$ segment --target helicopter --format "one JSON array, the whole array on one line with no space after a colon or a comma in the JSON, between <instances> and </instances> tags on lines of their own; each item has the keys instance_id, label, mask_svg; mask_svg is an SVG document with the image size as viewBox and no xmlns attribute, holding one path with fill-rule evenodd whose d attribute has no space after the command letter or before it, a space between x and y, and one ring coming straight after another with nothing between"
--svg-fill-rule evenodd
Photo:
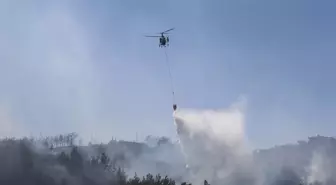
<instances>
[{"instance_id":1,"label":"helicopter","mask_svg":"<svg viewBox=\"0 0 336 185\"><path fill-rule=\"evenodd\" d=\"M168 32L174 30L174 28L172 28L163 32L157 33L161 35L162 36L147 36L147 35L144 37L157 37L161 38L159 40L159 47L164 47L169 46L169 38L168 36L164 36L164 34L168 34Z\"/></svg>"}]
</instances>

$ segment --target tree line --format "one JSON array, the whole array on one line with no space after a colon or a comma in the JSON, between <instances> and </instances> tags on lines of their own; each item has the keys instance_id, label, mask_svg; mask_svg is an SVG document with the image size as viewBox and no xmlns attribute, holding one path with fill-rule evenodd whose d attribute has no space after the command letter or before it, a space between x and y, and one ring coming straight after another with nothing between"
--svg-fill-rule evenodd
<instances>
[{"instance_id":1,"label":"tree line","mask_svg":"<svg viewBox=\"0 0 336 185\"><path fill-rule=\"evenodd\" d=\"M159 174L154 175L150 174L139 178L136 173L133 177L128 177L123 168L119 166L104 152L100 153L99 155L88 158L84 155L79 146L75 145L74 141L78 134L71 133L52 137L28 138L17 139L15 138L5 138L0 141L0 184L17 185L98 185L176 185L175 181L167 176L163 177ZM51 152L45 152L50 150L54 145L59 147L69 146L70 152L63 151L56 155ZM43 143L47 150L42 151L35 145L39 143ZM184 185L188 183L182 183Z\"/></svg>"}]
</instances>

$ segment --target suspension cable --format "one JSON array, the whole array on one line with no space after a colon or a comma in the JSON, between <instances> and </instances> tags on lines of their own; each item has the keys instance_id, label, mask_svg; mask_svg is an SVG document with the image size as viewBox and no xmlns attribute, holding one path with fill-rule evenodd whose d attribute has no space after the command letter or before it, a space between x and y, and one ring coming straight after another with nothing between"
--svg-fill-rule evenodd
<instances>
[{"instance_id":1,"label":"suspension cable","mask_svg":"<svg viewBox=\"0 0 336 185\"><path fill-rule=\"evenodd\" d=\"M169 75L171 83L171 87L173 102L175 105L175 93L174 88L173 79L169 63L169 60L168 55L166 51L166 47L164 50L165 52L166 60L166 64L168 68Z\"/></svg>"}]
</instances>

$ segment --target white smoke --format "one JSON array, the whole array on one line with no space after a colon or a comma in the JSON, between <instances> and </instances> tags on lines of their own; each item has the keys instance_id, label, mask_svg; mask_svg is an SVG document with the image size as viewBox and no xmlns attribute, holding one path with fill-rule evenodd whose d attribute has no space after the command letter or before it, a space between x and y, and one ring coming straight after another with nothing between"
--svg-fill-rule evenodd
<instances>
[{"instance_id":1,"label":"white smoke","mask_svg":"<svg viewBox=\"0 0 336 185\"><path fill-rule=\"evenodd\" d=\"M326 164L324 163L326 162L323 158L322 154L314 152L313 155L310 168L309 167L309 172L310 174L307 179L309 183L320 182L325 182L328 176L323 169Z\"/></svg>"},{"instance_id":2,"label":"white smoke","mask_svg":"<svg viewBox=\"0 0 336 185\"><path fill-rule=\"evenodd\" d=\"M318 183L327 184L331 182L336 182L335 174L336 175L334 168L335 164L335 161L332 156L329 156L326 151L314 151L312 156L311 163L308 169L308 173L307 182L312 184L318 182Z\"/></svg>"},{"instance_id":3,"label":"white smoke","mask_svg":"<svg viewBox=\"0 0 336 185\"><path fill-rule=\"evenodd\" d=\"M7 105L5 106L4 107L1 103L0 105L0 128L1 126L0 133L0 138L11 137L21 137L25 135L26 134L25 131L24 127L20 124L19 124L17 120L15 120L13 115L12 115L11 111Z\"/></svg>"},{"instance_id":4,"label":"white smoke","mask_svg":"<svg viewBox=\"0 0 336 185\"><path fill-rule=\"evenodd\" d=\"M95 32L89 30L76 10L70 6L70 2L45 4L43 11L35 10L31 4L19 4L7 1L0 1L0 12L2 22L0 32L1 43L0 58L0 123L1 127L0 136L16 136L31 135L38 136L41 132L45 135L54 135L59 133L75 131L83 137L85 143L89 143L91 133L99 133L97 139L106 141L111 138L109 131L113 130L111 124L107 124L113 119L105 113L106 100L112 97L104 94L107 90L102 84L104 80L101 69L97 64L97 57L93 54L94 50L92 36ZM17 10L18 14L9 13Z\"/></svg>"},{"instance_id":5,"label":"white smoke","mask_svg":"<svg viewBox=\"0 0 336 185\"><path fill-rule=\"evenodd\" d=\"M244 105L240 104L235 104L227 109L219 110L204 110L182 109L178 110L174 114L175 123L180 140L181 145L187 161L188 167L194 176L191 181L196 184L202 183L204 179L211 183L216 183L216 181L225 182L232 184L251 184L255 183L256 177L254 173L256 169L252 169L252 156L247 149L245 142L244 121L244 116L243 111Z\"/></svg>"}]
</instances>

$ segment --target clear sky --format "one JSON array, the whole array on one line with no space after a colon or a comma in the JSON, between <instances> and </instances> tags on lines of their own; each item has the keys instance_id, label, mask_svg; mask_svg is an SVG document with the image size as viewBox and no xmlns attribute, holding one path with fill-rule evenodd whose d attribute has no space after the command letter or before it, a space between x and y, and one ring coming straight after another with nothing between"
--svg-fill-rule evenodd
<instances>
[{"instance_id":1,"label":"clear sky","mask_svg":"<svg viewBox=\"0 0 336 185\"><path fill-rule=\"evenodd\" d=\"M140 138L150 134L175 137L175 129L172 120L172 101L169 75L166 67L164 50L158 47L158 39L142 37L146 34L151 34L175 27L170 37L171 43L167 51L173 75L177 102L182 107L208 109L226 108L243 95L248 101L246 111L246 133L252 143L256 146L262 147L291 142L316 134L336 136L336 63L336 50L335 1L291 0L274 1L258 0L253 1L227 0L202 1L198 0L142 1L129 0L73 1L39 1L0 1L0 109L1 135L55 134L74 131L86 138L92 137L98 140L108 140L113 136L122 139L134 140L137 132Z\"/></svg>"}]
</instances>

